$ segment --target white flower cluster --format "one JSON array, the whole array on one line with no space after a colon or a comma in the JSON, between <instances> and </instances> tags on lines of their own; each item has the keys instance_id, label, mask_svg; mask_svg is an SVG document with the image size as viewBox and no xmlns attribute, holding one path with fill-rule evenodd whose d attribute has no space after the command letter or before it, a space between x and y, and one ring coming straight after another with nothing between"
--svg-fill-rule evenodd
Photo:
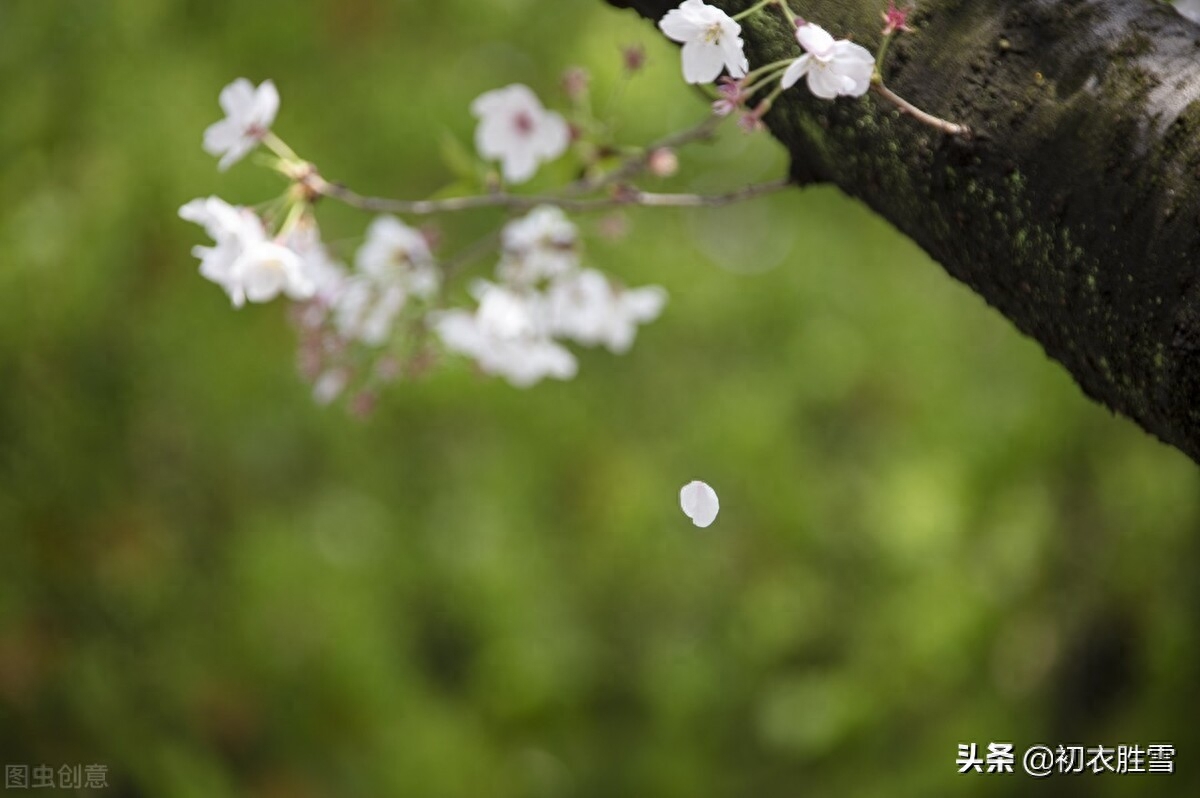
<instances>
[{"instance_id":1,"label":"white flower cluster","mask_svg":"<svg viewBox=\"0 0 1200 798\"><path fill-rule=\"evenodd\" d=\"M282 294L297 300L309 299L316 293L316 286L298 252L269 237L261 219L248 209L232 206L217 197L191 201L180 209L180 217L203 226L215 243L212 247L197 246L192 253L201 260L200 271L203 276L225 289L236 307L240 307L248 300L252 302L267 302Z\"/></svg>"},{"instance_id":2,"label":"white flower cluster","mask_svg":"<svg viewBox=\"0 0 1200 798\"><path fill-rule=\"evenodd\" d=\"M790 88L806 76L809 91L815 96L824 99L861 96L869 90L876 61L868 49L847 40L836 40L820 26L796 18L796 39L804 52L781 69L765 68L752 71L744 50L740 24L725 12L700 0L684 0L681 5L667 13L658 25L669 39L681 43L682 69L685 81L694 85L714 82L724 70L728 75L721 89L721 98L714 107L719 115L726 115L742 105L753 93L778 76L781 90ZM770 105L769 100L749 115L748 129L753 129ZM744 16L770 4L764 3L738 17Z\"/></svg>"},{"instance_id":3,"label":"white flower cluster","mask_svg":"<svg viewBox=\"0 0 1200 798\"><path fill-rule=\"evenodd\" d=\"M336 259L322 242L309 197L289 193L282 222L214 197L194 200L180 208L180 217L203 227L214 245L194 248L202 276L223 288L235 307L268 302L282 296L298 303L302 371L313 381L315 398L326 404L341 394L363 368L361 350L375 350L373 378L391 378L398 369L387 349L395 343L401 319L415 336L434 331L448 350L472 357L484 372L505 377L516 386L527 387L547 377L569 379L578 371L576 361L563 340L623 353L632 345L638 325L658 317L666 300L660 287L625 290L599 271L581 267L578 229L559 209L545 205L504 226L496 282L478 280L471 290L479 305L473 310L440 307L443 275L425 234L393 216L379 216L371 223L350 267ZM572 137L563 116L545 109L529 87L515 85L481 95L470 107L479 120L475 140L481 157L499 162L505 180L514 183L530 180L541 164L564 154ZM221 92L220 103L227 116L205 131L204 147L225 169L264 143L280 157L283 170L309 168L270 132L279 106L279 95L270 80L258 86L240 78Z\"/></svg>"},{"instance_id":4,"label":"white flower cluster","mask_svg":"<svg viewBox=\"0 0 1200 798\"><path fill-rule=\"evenodd\" d=\"M486 159L501 161L504 178L511 183L523 183L532 178L541 162L554 160L566 151L570 142L570 130L562 116L554 112L547 111L532 90L521 84L512 85L483 94L472 103L471 111L480 121L475 135L477 151Z\"/></svg>"},{"instance_id":5,"label":"white flower cluster","mask_svg":"<svg viewBox=\"0 0 1200 798\"><path fill-rule=\"evenodd\" d=\"M832 35L818 25L810 23L797 27L796 38L806 52L789 66L781 80L781 84L785 89L790 88L807 75L807 85L813 95L823 99L834 99L839 96L860 97L868 91L875 65L874 56L862 46L846 40L835 40Z\"/></svg>"},{"instance_id":6,"label":"white flower cluster","mask_svg":"<svg viewBox=\"0 0 1200 798\"><path fill-rule=\"evenodd\" d=\"M219 102L227 117L210 126L204 133L204 149L211 154L221 157L219 167L223 172L253 151L269 133L279 108L280 98L274 83L269 79L256 88L248 79L240 78L221 91Z\"/></svg>"},{"instance_id":7,"label":"white flower cluster","mask_svg":"<svg viewBox=\"0 0 1200 798\"><path fill-rule=\"evenodd\" d=\"M741 26L723 11L700 0L685 0L679 7L669 12L659 23L659 27L667 37L682 44L682 67L685 81L692 84L710 83L716 80L724 69L732 78L743 78L749 70L749 63L744 51L744 43L740 36Z\"/></svg>"},{"instance_id":8,"label":"white flower cluster","mask_svg":"<svg viewBox=\"0 0 1200 798\"><path fill-rule=\"evenodd\" d=\"M471 289L479 304L475 310L451 310L438 314L433 324L447 347L473 358L484 372L505 377L515 386L524 387L546 378L569 379L577 372L576 358L560 341L567 340L586 346L603 345L616 354L626 352L634 341L638 325L654 320L660 314L667 298L661 287L623 288L599 271L582 267L577 229L559 209L545 205L510 223L503 231L503 254L496 271L499 282L477 281Z\"/></svg>"}]
</instances>

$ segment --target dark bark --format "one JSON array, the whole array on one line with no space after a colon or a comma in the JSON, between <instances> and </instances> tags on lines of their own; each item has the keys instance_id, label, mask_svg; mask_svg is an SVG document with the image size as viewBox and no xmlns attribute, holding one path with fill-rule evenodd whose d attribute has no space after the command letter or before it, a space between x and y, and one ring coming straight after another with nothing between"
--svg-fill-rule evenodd
<instances>
[{"instance_id":1,"label":"dark bark","mask_svg":"<svg viewBox=\"0 0 1200 798\"><path fill-rule=\"evenodd\" d=\"M772 133L790 152L797 181L831 181L888 219L1067 367L1084 392L1200 461L1200 158L1200 28L1153 0L923 0L914 19L917 33L896 40L887 67L888 85L926 111L968 125L979 134L969 141L946 136L901 115L871 94L861 100L819 101L800 88L787 92L766 119ZM797 13L873 48L879 43L881 0L792 0ZM766 63L798 52L782 15L771 13L743 25L751 64ZM609 0L656 19L678 3L671 0ZM708 0L732 12L750 6L750 0Z\"/></svg>"}]
</instances>

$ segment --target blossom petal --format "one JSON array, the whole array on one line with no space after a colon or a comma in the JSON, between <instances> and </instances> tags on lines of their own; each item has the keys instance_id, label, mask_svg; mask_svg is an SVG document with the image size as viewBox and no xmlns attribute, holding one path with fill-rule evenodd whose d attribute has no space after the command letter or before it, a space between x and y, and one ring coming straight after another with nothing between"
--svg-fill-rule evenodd
<instances>
[{"instance_id":1,"label":"blossom petal","mask_svg":"<svg viewBox=\"0 0 1200 798\"><path fill-rule=\"evenodd\" d=\"M707 484L701 481L693 481L684 486L680 492L680 500L681 508L686 516L691 519L695 526L705 528L711 525L715 520L719 512L719 499L715 491Z\"/></svg>"},{"instance_id":2,"label":"blossom petal","mask_svg":"<svg viewBox=\"0 0 1200 798\"><path fill-rule=\"evenodd\" d=\"M667 293L663 288L656 286L646 286L641 288L626 290L621 297L621 303L633 319L641 323L652 321L660 315L667 302L668 297Z\"/></svg>"},{"instance_id":3,"label":"blossom petal","mask_svg":"<svg viewBox=\"0 0 1200 798\"><path fill-rule=\"evenodd\" d=\"M220 106L227 116L236 118L244 116L250 113L254 107L256 94L253 84L247 78L239 78L223 88L219 96L219 102Z\"/></svg>"},{"instance_id":4,"label":"blossom petal","mask_svg":"<svg viewBox=\"0 0 1200 798\"><path fill-rule=\"evenodd\" d=\"M268 79L259 86L255 94L253 112L258 123L264 130L270 128L274 121L280 106L280 97L277 89L273 81Z\"/></svg>"},{"instance_id":5,"label":"blossom petal","mask_svg":"<svg viewBox=\"0 0 1200 798\"><path fill-rule=\"evenodd\" d=\"M812 55L806 54L796 59L788 68L781 79L781 84L784 89L788 89L795 85L809 70L812 60Z\"/></svg>"},{"instance_id":6,"label":"blossom petal","mask_svg":"<svg viewBox=\"0 0 1200 798\"><path fill-rule=\"evenodd\" d=\"M546 112L542 117L539 134L535 141L537 145L537 155L547 161L555 159L565 152L570 143L570 129L564 118L560 114L553 112Z\"/></svg>"},{"instance_id":7,"label":"blossom petal","mask_svg":"<svg viewBox=\"0 0 1200 798\"><path fill-rule=\"evenodd\" d=\"M227 118L214 123L204 130L203 147L208 154L216 156L220 155L236 145L242 137L242 131L235 121Z\"/></svg>"},{"instance_id":8,"label":"blossom petal","mask_svg":"<svg viewBox=\"0 0 1200 798\"><path fill-rule=\"evenodd\" d=\"M744 50L744 44L741 38L735 34L726 34L721 37L720 44L724 54L725 66L731 77L738 78L745 77L749 70L749 62Z\"/></svg>"},{"instance_id":9,"label":"blossom petal","mask_svg":"<svg viewBox=\"0 0 1200 798\"><path fill-rule=\"evenodd\" d=\"M228 148L218 164L219 171L226 171L257 147L257 140L240 138Z\"/></svg>"},{"instance_id":10,"label":"blossom petal","mask_svg":"<svg viewBox=\"0 0 1200 798\"><path fill-rule=\"evenodd\" d=\"M704 33L705 28L704 19L701 15L704 4L701 0L688 0L679 7L668 12L659 22L659 28L667 37L677 42L684 42Z\"/></svg>"},{"instance_id":11,"label":"blossom petal","mask_svg":"<svg viewBox=\"0 0 1200 798\"><path fill-rule=\"evenodd\" d=\"M725 55L720 45L700 40L692 39L684 44L682 50L682 61L683 75L686 82L690 84L704 84L713 82L721 73L725 66Z\"/></svg>"},{"instance_id":12,"label":"blossom petal","mask_svg":"<svg viewBox=\"0 0 1200 798\"><path fill-rule=\"evenodd\" d=\"M524 183L533 177L537 170L539 162L535 150L523 146L511 150L505 154L502 164L502 173L507 182L515 184Z\"/></svg>"},{"instance_id":13,"label":"blossom petal","mask_svg":"<svg viewBox=\"0 0 1200 798\"><path fill-rule=\"evenodd\" d=\"M835 44L833 36L820 26L810 23L797 27L796 36L798 42L807 52L824 59L831 55Z\"/></svg>"},{"instance_id":14,"label":"blossom petal","mask_svg":"<svg viewBox=\"0 0 1200 798\"><path fill-rule=\"evenodd\" d=\"M844 87L843 76L837 74L827 68L818 68L808 72L807 78L808 86L813 95L823 99L835 99Z\"/></svg>"}]
</instances>

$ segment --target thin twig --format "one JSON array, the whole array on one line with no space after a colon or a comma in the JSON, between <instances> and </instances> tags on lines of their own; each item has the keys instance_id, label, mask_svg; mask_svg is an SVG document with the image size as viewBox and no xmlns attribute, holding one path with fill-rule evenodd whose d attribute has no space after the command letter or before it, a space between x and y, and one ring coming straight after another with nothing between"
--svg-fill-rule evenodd
<instances>
[{"instance_id":1,"label":"thin twig","mask_svg":"<svg viewBox=\"0 0 1200 798\"><path fill-rule=\"evenodd\" d=\"M644 172L653 153L664 148L675 149L694 142L711 139L722 120L715 116L710 116L692 127L655 141L635 154L626 157L618 167L598 177L581 179L567 186L557 195L515 195L502 190L486 194L431 200L410 201L361 195L343 185L325 180L311 163L299 162L287 174L313 197L324 196L368 212L426 215L490 208L525 210L544 204L553 205L568 211L585 212L629 205L645 204L689 206L697 204L693 195L679 195L675 203L661 199L672 195L646 194L635 189L615 188L611 198L576 199L580 196L617 186Z\"/></svg>"},{"instance_id":2,"label":"thin twig","mask_svg":"<svg viewBox=\"0 0 1200 798\"><path fill-rule=\"evenodd\" d=\"M656 151L664 149L677 149L692 143L712 139L723 119L714 115L709 115L701 122L692 127L665 137L646 146L641 152L626 158L622 164L613 170L596 178L590 178L578 181L567 189L568 194L584 194L633 178L647 169L650 156Z\"/></svg>"},{"instance_id":3,"label":"thin twig","mask_svg":"<svg viewBox=\"0 0 1200 798\"><path fill-rule=\"evenodd\" d=\"M716 195L652 193L629 187L617 188L610 196L597 198L578 198L560 195L518 195L501 192L481 195L431 200L410 201L363 196L343 186L328 182L314 172L303 178L304 185L314 194L331 198L353 207L370 212L421 215L456 212L486 208L503 208L515 210L527 210L542 205L551 205L569 212L585 213L629 206L664 207L720 207L782 190L792 184L788 178L748 186Z\"/></svg>"},{"instance_id":4,"label":"thin twig","mask_svg":"<svg viewBox=\"0 0 1200 798\"><path fill-rule=\"evenodd\" d=\"M915 120L949 135L970 138L972 133L969 127L942 119L922 110L898 95L881 83L872 83L871 90L905 114L912 116Z\"/></svg>"}]
</instances>

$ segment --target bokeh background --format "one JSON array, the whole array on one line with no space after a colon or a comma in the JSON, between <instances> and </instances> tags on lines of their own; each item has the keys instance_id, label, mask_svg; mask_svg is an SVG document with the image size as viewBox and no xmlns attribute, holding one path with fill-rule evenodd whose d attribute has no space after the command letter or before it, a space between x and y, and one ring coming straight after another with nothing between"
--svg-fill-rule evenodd
<instances>
[{"instance_id":1,"label":"bokeh background","mask_svg":"<svg viewBox=\"0 0 1200 798\"><path fill-rule=\"evenodd\" d=\"M326 173L365 191L417 198L447 184L447 140L471 141L470 99L487 89L522 80L559 106L558 74L575 63L593 69L596 104L612 107L622 140L640 142L695 122L706 108L678 79L676 54L647 24L593 0L0 0L0 759L9 764L105 763L112 796L257 796L600 797L1029 795L1197 795L1200 640L1200 480L1192 462L1084 399L1063 371L880 219L831 190L811 189L724 211L633 213L627 239L590 238L589 260L635 283L662 283L671 293L669 309L624 358L586 350L579 378L520 391L456 365L390 387L368 420L314 404L295 367L295 337L282 304L234 311L220 290L198 278L189 250L203 234L175 216L184 201L212 193L253 205L283 189L273 175L247 164L221 176L199 145L221 87L236 76L276 79L284 98L277 131ZM956 775L956 744L1175 744L1178 774L1051 779ZM675 188L716 188L780 175L786 163L769 139L736 132L687 154ZM712 529L695 530L678 510L678 487L697 477L718 488L724 511ZM326 235L350 254L369 218L331 205L320 212ZM650 54L646 72L625 83L619 51L640 42ZM454 236L490 228L499 215L450 222Z\"/></svg>"}]
</instances>

